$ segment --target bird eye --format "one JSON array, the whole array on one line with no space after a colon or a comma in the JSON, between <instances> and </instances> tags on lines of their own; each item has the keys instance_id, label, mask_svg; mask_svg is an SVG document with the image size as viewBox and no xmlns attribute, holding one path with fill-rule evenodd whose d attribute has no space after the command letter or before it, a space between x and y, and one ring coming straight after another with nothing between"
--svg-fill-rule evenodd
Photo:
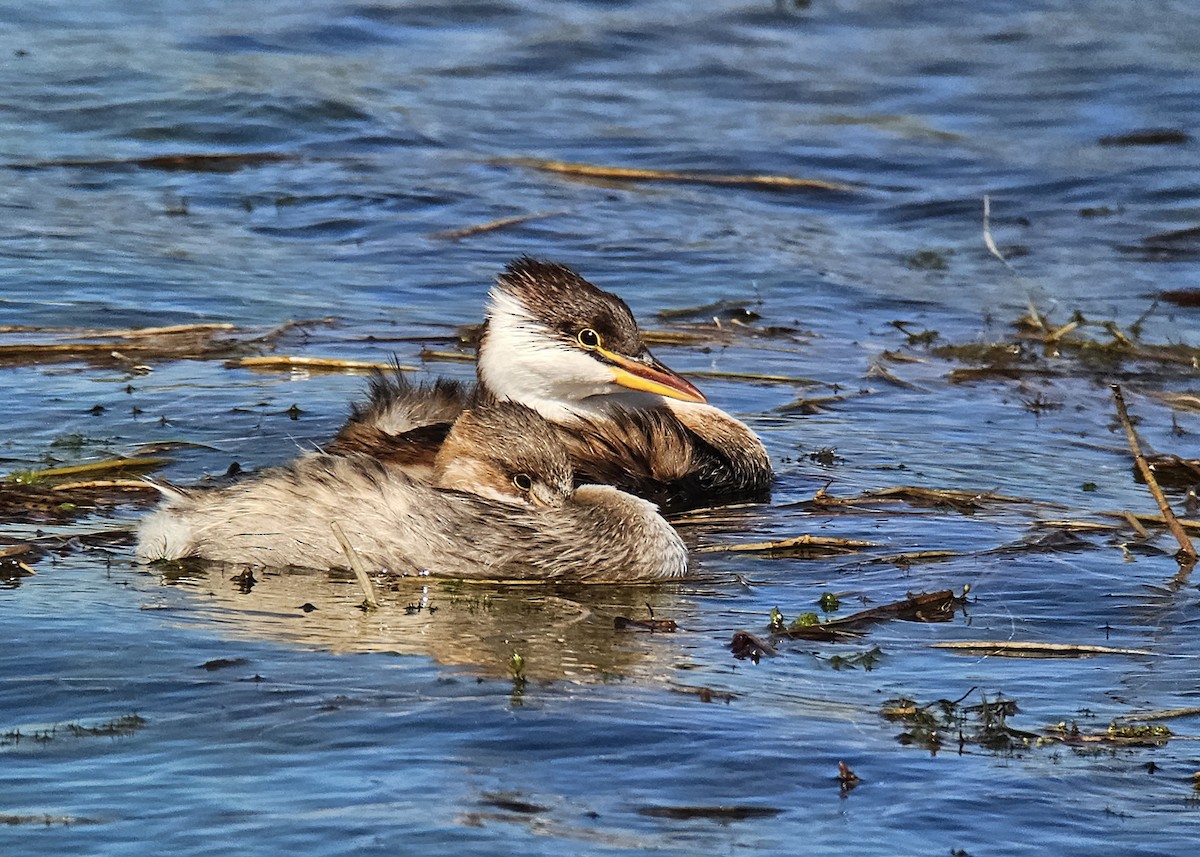
<instances>
[{"instance_id":1,"label":"bird eye","mask_svg":"<svg viewBox=\"0 0 1200 857\"><path fill-rule=\"evenodd\" d=\"M532 478L527 474L523 473L519 473L514 475L512 480L515 487L522 492L527 492L531 490L532 486Z\"/></svg>"},{"instance_id":2,"label":"bird eye","mask_svg":"<svg viewBox=\"0 0 1200 857\"><path fill-rule=\"evenodd\" d=\"M577 340L583 348L590 350L599 348L601 344L601 339L599 334L593 329L589 328L585 328L578 333Z\"/></svg>"}]
</instances>

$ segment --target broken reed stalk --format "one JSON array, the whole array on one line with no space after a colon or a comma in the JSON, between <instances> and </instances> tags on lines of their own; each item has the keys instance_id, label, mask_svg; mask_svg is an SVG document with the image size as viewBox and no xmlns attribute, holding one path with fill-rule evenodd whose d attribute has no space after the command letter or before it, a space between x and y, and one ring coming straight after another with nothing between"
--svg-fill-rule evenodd
<instances>
[{"instance_id":1,"label":"broken reed stalk","mask_svg":"<svg viewBox=\"0 0 1200 857\"><path fill-rule=\"evenodd\" d=\"M330 525L332 530L348 560L351 568L365 594L364 604L370 608L375 609L380 606L374 585L362 564L361 560L346 536L339 523L333 520Z\"/></svg>"},{"instance_id":2,"label":"broken reed stalk","mask_svg":"<svg viewBox=\"0 0 1200 857\"><path fill-rule=\"evenodd\" d=\"M972 653L989 654L1001 656L1034 657L1055 657L1111 654L1120 655L1151 656L1156 653L1148 650L1118 648L1094 645L1045 643L1025 641L943 641L930 644L932 648L956 650Z\"/></svg>"},{"instance_id":3,"label":"broken reed stalk","mask_svg":"<svg viewBox=\"0 0 1200 857\"><path fill-rule=\"evenodd\" d=\"M1182 554L1181 564L1194 565L1197 559L1197 552L1190 538L1175 516L1141 450L1140 444L1130 419L1120 385L1112 384L1111 388L1119 419L1125 431L1136 465L1159 508L1167 527L1180 544L1180 549L1177 558Z\"/></svg>"},{"instance_id":4,"label":"broken reed stalk","mask_svg":"<svg viewBox=\"0 0 1200 857\"><path fill-rule=\"evenodd\" d=\"M242 358L236 362L236 366L266 370L281 370L307 369L337 371L347 370L356 371L386 370L407 371L419 371L417 367L403 365L396 362L383 362L295 355L268 355Z\"/></svg>"},{"instance_id":5,"label":"broken reed stalk","mask_svg":"<svg viewBox=\"0 0 1200 857\"><path fill-rule=\"evenodd\" d=\"M989 252L1003 264L1011 270L1012 267L999 250L992 236L990 225L991 213L990 196L985 194L983 198L983 221L982 228L984 245Z\"/></svg>"},{"instance_id":6,"label":"broken reed stalk","mask_svg":"<svg viewBox=\"0 0 1200 857\"><path fill-rule=\"evenodd\" d=\"M819 190L852 193L857 190L849 185L814 179L805 179L782 175L750 174L721 174L687 170L662 170L607 166L533 158L493 158L495 164L517 166L568 175L627 182L662 181L724 186L754 187L781 190Z\"/></svg>"},{"instance_id":7,"label":"broken reed stalk","mask_svg":"<svg viewBox=\"0 0 1200 857\"><path fill-rule=\"evenodd\" d=\"M536 220L567 214L566 210L556 210L552 211L543 211L495 219L487 222L462 228L428 234L428 238L451 240L457 240L474 235L498 230Z\"/></svg>"}]
</instances>

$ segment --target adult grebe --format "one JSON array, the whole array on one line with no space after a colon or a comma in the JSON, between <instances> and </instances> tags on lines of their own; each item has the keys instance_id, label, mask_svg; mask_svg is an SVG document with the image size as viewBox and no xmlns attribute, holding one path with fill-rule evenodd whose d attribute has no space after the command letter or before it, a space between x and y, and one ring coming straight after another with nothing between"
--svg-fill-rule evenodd
<instances>
[{"instance_id":1,"label":"adult grebe","mask_svg":"<svg viewBox=\"0 0 1200 857\"><path fill-rule=\"evenodd\" d=\"M645 581L683 577L687 568L686 550L678 535L649 502L607 486L589 485L575 488L569 458L550 426L533 411L515 403L491 402L463 411L446 437L432 466L432 484L367 455L313 453L230 487L196 492L167 491L169 499L140 525L137 555L143 561L196 557L223 563L254 566L345 567L349 563L330 526L337 522L367 569L465 579L544 580L595 582Z\"/></svg>"},{"instance_id":2,"label":"adult grebe","mask_svg":"<svg viewBox=\"0 0 1200 857\"><path fill-rule=\"evenodd\" d=\"M578 481L605 483L653 500L668 511L768 497L773 476L769 459L761 441L746 425L707 403L701 391L651 356L629 307L617 296L598 288L566 266L522 257L509 264L492 289L477 361L478 397L515 401L532 408L555 425L570 454ZM454 385L415 390L402 379L380 374L373 380L367 405L359 406L326 451L337 453L360 452L404 465L428 462L433 447L471 394Z\"/></svg>"}]
</instances>

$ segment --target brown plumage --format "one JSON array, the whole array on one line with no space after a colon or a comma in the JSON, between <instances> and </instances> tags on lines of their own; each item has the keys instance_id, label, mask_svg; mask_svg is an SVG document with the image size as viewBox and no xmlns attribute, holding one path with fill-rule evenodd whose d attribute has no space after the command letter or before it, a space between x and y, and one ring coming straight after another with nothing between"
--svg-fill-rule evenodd
<instances>
[{"instance_id":1,"label":"brown plumage","mask_svg":"<svg viewBox=\"0 0 1200 857\"><path fill-rule=\"evenodd\" d=\"M614 582L676 578L686 574L687 553L677 534L648 502L605 485L575 488L567 454L546 422L534 412L514 403L490 403L467 410L457 420L434 463L435 484L412 478L399 468L362 454L310 454L227 488L184 493L170 490L164 504L140 524L137 554L144 561L196 557L220 563L255 566L345 567L348 561L330 526L337 522L363 563L373 571L470 579L518 579Z\"/></svg>"},{"instance_id":2,"label":"brown plumage","mask_svg":"<svg viewBox=\"0 0 1200 857\"><path fill-rule=\"evenodd\" d=\"M426 473L441 432L471 397L517 401L534 409L555 425L571 456L578 481L614 485L674 510L768 497L773 476L766 450L747 426L707 403L699 390L651 356L629 308L619 297L594 286L568 267L523 257L512 262L498 278L491 295L477 362L478 388L470 394L456 387L450 395L442 386L414 389L399 377L376 376L370 387L367 405L358 407L327 451L369 454L416 473Z\"/></svg>"},{"instance_id":3,"label":"brown plumage","mask_svg":"<svg viewBox=\"0 0 1200 857\"><path fill-rule=\"evenodd\" d=\"M769 498L772 472L767 454L755 435L743 424L711 406L667 401L662 407L637 410L614 408L603 417L575 420L556 427L574 465L577 480L611 485L652 501L668 512L741 501L760 501Z\"/></svg>"},{"instance_id":4,"label":"brown plumage","mask_svg":"<svg viewBox=\"0 0 1200 857\"><path fill-rule=\"evenodd\" d=\"M326 453L339 455L364 454L400 468L415 478L430 480L436 456L447 436L453 423L470 402L471 394L461 383L440 378L432 384L413 385L397 366L389 372L376 371L371 375L367 402L353 405L349 420L325 448Z\"/></svg>"}]
</instances>

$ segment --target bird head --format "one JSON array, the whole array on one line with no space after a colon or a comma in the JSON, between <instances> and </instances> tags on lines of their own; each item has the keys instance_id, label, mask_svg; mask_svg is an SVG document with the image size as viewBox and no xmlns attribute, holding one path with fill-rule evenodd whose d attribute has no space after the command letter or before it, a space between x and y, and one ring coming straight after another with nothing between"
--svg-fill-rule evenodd
<instances>
[{"instance_id":1,"label":"bird head","mask_svg":"<svg viewBox=\"0 0 1200 857\"><path fill-rule=\"evenodd\" d=\"M574 493L573 470L566 450L553 426L531 409L514 402L484 401L461 413L439 451L434 463L434 478L439 487L467 492L505 502L539 507L559 505Z\"/></svg>"},{"instance_id":2,"label":"bird head","mask_svg":"<svg viewBox=\"0 0 1200 857\"><path fill-rule=\"evenodd\" d=\"M628 399L663 397L701 404L707 400L697 388L656 359L650 352L628 306L617 296L598 288L567 267L523 257L513 261L499 277L490 294L489 311L477 362L480 384L493 395L528 405L552 421L593 412L609 395Z\"/></svg>"}]
</instances>

